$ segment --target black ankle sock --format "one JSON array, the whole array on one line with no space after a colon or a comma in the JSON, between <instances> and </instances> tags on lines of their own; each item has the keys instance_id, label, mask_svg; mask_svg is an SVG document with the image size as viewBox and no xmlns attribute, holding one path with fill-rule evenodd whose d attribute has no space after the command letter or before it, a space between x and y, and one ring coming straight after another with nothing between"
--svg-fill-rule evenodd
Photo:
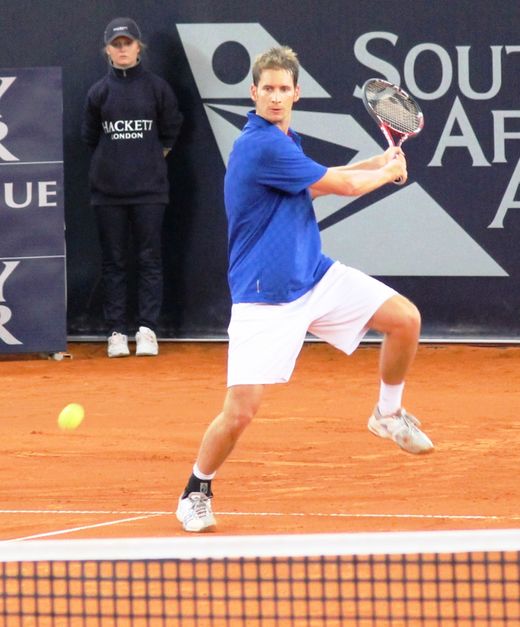
<instances>
[{"instance_id":1,"label":"black ankle sock","mask_svg":"<svg viewBox=\"0 0 520 627\"><path fill-rule=\"evenodd\" d=\"M192 474L187 484L183 494L181 498L186 498L190 493L194 492L198 492L202 493L211 498L213 495L211 488L211 480L206 480L197 478L194 474Z\"/></svg>"}]
</instances>

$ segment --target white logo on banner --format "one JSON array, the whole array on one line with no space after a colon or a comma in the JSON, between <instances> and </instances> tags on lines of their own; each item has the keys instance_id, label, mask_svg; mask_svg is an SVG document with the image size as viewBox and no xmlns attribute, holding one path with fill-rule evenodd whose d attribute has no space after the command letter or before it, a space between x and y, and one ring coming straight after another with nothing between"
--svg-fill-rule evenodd
<instances>
[{"instance_id":1,"label":"white logo on banner","mask_svg":"<svg viewBox=\"0 0 520 627\"><path fill-rule=\"evenodd\" d=\"M323 250L330 256L373 275L384 276L508 276L507 272L453 219L419 183L412 183L407 186L393 190L384 198L322 230ZM251 60L260 52L279 44L260 24L250 23L230 24L181 24L177 26L198 90L203 101L210 99L247 99L249 94ZM381 147L352 116L345 114L305 111L300 108L305 98L327 98L331 97L305 69L301 67L300 80L302 95L298 109L293 112L292 127L299 133L355 151L355 160L364 159L380 151ZM252 107L204 102L204 106L223 161L226 165L231 148L241 129L227 120L226 114L235 114L244 117ZM232 83L223 80L215 73L213 63L215 55L226 45L238 46L249 55L249 68ZM349 205L355 198L329 196L316 199L315 207L318 220L322 220Z\"/></svg>"},{"instance_id":2,"label":"white logo on banner","mask_svg":"<svg viewBox=\"0 0 520 627\"><path fill-rule=\"evenodd\" d=\"M0 304L0 340L9 345L21 344L21 342L9 332L5 326L10 320L12 316L12 311L7 305ZM1 303L5 302L4 291L4 287L7 279L19 264L19 261L3 261L4 268L0 273L0 303Z\"/></svg>"},{"instance_id":3,"label":"white logo on banner","mask_svg":"<svg viewBox=\"0 0 520 627\"><path fill-rule=\"evenodd\" d=\"M18 161L19 159L8 150L1 142L7 137L8 133L8 126L2 121L0 121L0 159L4 161ZM16 79L16 77L0 77L0 99L9 88ZM0 118L2 117L0 114Z\"/></svg>"}]
</instances>

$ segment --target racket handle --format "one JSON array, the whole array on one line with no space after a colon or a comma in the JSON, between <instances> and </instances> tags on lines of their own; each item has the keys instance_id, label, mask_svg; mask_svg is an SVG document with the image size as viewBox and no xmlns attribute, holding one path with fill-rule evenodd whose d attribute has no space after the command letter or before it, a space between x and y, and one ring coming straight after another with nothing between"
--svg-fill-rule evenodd
<instances>
[{"instance_id":1,"label":"racket handle","mask_svg":"<svg viewBox=\"0 0 520 627\"><path fill-rule=\"evenodd\" d=\"M405 182L402 177L400 177L392 182L396 185L402 186ZM407 137L403 135L400 139L396 145L397 147L401 147L406 138ZM390 140L389 143L391 148L394 144L390 144ZM393 159L397 158L395 155Z\"/></svg>"}]
</instances>

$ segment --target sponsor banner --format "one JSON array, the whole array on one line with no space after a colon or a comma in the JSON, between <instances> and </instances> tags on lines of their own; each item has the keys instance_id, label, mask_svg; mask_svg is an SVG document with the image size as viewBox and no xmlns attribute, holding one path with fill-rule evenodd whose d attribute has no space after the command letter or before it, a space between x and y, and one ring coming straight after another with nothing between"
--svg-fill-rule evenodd
<instances>
[{"instance_id":1,"label":"sponsor banner","mask_svg":"<svg viewBox=\"0 0 520 627\"><path fill-rule=\"evenodd\" d=\"M59 352L66 348L65 258L64 227L61 68L56 68L0 69L0 220L2 236L0 240L0 353L31 352Z\"/></svg>"},{"instance_id":2,"label":"sponsor banner","mask_svg":"<svg viewBox=\"0 0 520 627\"><path fill-rule=\"evenodd\" d=\"M57 352L66 349L64 303L63 257L55 258L47 258L44 262L38 258L25 258L0 262L3 269L0 275L0 342L1 352Z\"/></svg>"},{"instance_id":3,"label":"sponsor banner","mask_svg":"<svg viewBox=\"0 0 520 627\"><path fill-rule=\"evenodd\" d=\"M125 14L136 16L149 49L143 61L150 70L165 78L175 89L185 121L178 141L167 160L172 193L164 228L165 297L159 334L171 338L225 338L230 311L223 181L229 153L252 105L249 93L254 56L272 46L288 45L297 50L301 64L301 97L294 110L293 126L301 133L305 152L324 165L339 165L369 156L385 148L385 139L361 103L360 88L369 77L380 77L398 84L418 100L426 118L423 132L403 145L408 158L409 182L403 187L391 185L361 198L322 197L314 203L326 253L382 279L415 302L423 315L423 338L505 340L520 339L520 99L518 91L520 5L517 0L443 0L403 0L399 5L381 0L355 3L336 0L287 0L283 3L159 0L155 3L127 0ZM103 30L108 20L105 3L51 1L31 4L31 18L28 22L24 3L11 3L0 47L3 65L64 65L64 77L68 271L68 335L102 337L105 331L102 310L99 243L88 191L89 150L81 143L80 128L87 89L108 70L100 51ZM6 72L0 88L0 163L6 183L14 183L12 171L23 167L8 161L31 145L32 161L61 161L61 145L54 130L62 111L53 94L35 87L21 89L33 78ZM27 212L39 212L37 227L30 214L22 229L38 229L58 208L45 205L61 200L60 173L27 171L14 187L1 188L0 233L6 223L6 203L23 205L31 192L31 205L7 208L10 221ZM114 137L146 132L147 116L144 112L130 126L115 120L103 130ZM65 4L82 28L82 46L77 46L77 29L59 29ZM0 240L0 255L13 256L12 233L20 230L10 226L9 244ZM42 255L39 239L26 237L32 255ZM49 226L49 233L60 243L61 233ZM29 99L15 94L34 89ZM48 137L33 140L46 127ZM18 125L31 132L17 132Z\"/></svg>"},{"instance_id":4,"label":"sponsor banner","mask_svg":"<svg viewBox=\"0 0 520 627\"><path fill-rule=\"evenodd\" d=\"M423 337L458 338L479 337L516 338L520 330L520 271L517 241L520 221L518 148L520 105L511 88L516 79L520 48L508 34L511 30L497 26L468 46L457 25L435 38L434 33L413 26L412 30L386 16L387 28L374 29L372 15L360 10L347 33L338 39L337 24L322 19L323 41L342 42L341 46L313 48L306 45L305 34L314 18L302 19L301 38L288 38L280 27L275 30L257 21L177 24L177 29L209 124L224 165L252 105L248 98L252 62L258 52L289 42L299 52L301 96L292 116L292 127L302 135L305 151L322 164L337 165L366 158L386 149L386 141L363 107L359 90L366 79L379 76L403 87L419 101L426 117L424 131L404 145L409 165L409 182L404 186L390 186L361 198L323 197L314 201L326 254L384 280L417 303L423 314Z\"/></svg>"}]
</instances>

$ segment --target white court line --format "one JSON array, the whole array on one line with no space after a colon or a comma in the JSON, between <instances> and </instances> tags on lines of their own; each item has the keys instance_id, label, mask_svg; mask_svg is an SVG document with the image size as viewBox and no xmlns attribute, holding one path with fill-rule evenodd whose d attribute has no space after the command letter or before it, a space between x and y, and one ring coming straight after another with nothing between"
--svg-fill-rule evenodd
<instances>
[{"instance_id":1,"label":"white court line","mask_svg":"<svg viewBox=\"0 0 520 627\"><path fill-rule=\"evenodd\" d=\"M303 517L348 518L385 518L408 519L435 519L458 520L520 520L520 514L506 515L463 515L394 513L343 513L267 512L231 512L222 511L214 513L217 515L226 516L276 517ZM88 510L60 510L0 509L0 515L5 514L49 514L64 515L68 514L81 515L135 515L142 518L166 515L173 515L175 511L134 511ZM117 522L103 523L93 526L102 526L106 524L117 524Z\"/></svg>"},{"instance_id":2,"label":"white court line","mask_svg":"<svg viewBox=\"0 0 520 627\"><path fill-rule=\"evenodd\" d=\"M123 511L107 510L72 510L68 509L62 510L23 509L0 509L0 514L56 514L60 515L65 514L92 515L90 514L99 515L145 515L143 516L165 515L172 514L172 511L137 511L127 510Z\"/></svg>"},{"instance_id":3,"label":"white court line","mask_svg":"<svg viewBox=\"0 0 520 627\"><path fill-rule=\"evenodd\" d=\"M520 515L506 515L502 516L494 515L455 515L433 514L392 514L378 513L374 514L366 513L309 513L257 512L253 513L243 512L215 512L216 515L231 516L271 516L275 517L280 516L309 517L354 518L387 518L410 519L436 519L459 520L520 520Z\"/></svg>"},{"instance_id":4,"label":"white court line","mask_svg":"<svg viewBox=\"0 0 520 627\"><path fill-rule=\"evenodd\" d=\"M114 525L153 517L159 514L149 514L146 515L134 517L101 523L76 527L74 528L65 529L22 537L10 539L4 542L15 542L53 536L66 534L78 531L106 526Z\"/></svg>"}]
</instances>

